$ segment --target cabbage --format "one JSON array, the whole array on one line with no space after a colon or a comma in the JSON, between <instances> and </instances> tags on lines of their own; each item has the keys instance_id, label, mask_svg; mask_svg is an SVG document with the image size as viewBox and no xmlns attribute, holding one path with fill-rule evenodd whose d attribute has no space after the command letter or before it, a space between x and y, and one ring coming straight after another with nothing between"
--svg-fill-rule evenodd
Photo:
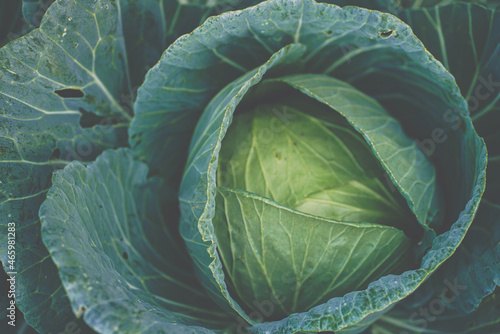
<instances>
[{"instance_id":1,"label":"cabbage","mask_svg":"<svg viewBox=\"0 0 500 334\"><path fill-rule=\"evenodd\" d=\"M7 289L0 301L6 313L2 324L8 333L28 325L42 333L409 333L500 333L498 286L500 282L500 150L500 15L496 1L330 1L321 4L313 0L224 1L124 0L25 0L20 4L0 3L3 28L0 32L0 258Z\"/></svg>"}]
</instances>

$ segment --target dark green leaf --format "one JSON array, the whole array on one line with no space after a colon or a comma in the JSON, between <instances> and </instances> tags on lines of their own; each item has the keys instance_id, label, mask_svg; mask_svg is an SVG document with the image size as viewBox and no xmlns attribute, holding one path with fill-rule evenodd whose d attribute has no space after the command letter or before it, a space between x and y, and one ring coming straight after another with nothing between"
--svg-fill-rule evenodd
<instances>
[{"instance_id":1,"label":"dark green leaf","mask_svg":"<svg viewBox=\"0 0 500 334\"><path fill-rule=\"evenodd\" d=\"M450 309L457 310L464 314L474 311L485 297L493 292L500 282L500 206L483 199L475 220L464 240L454 255L418 290L403 303L409 310L416 310L421 306L427 304L431 300L436 300ZM450 282L461 287L457 293L447 293Z\"/></svg>"},{"instance_id":2,"label":"dark green leaf","mask_svg":"<svg viewBox=\"0 0 500 334\"><path fill-rule=\"evenodd\" d=\"M458 280L468 288L456 298L453 303L447 303L449 308L468 313L474 310L484 297L491 293L500 282L499 250L500 234L497 227L499 222L500 184L500 138L498 129L500 125L500 11L469 4L462 3L426 9L404 11L401 16L412 25L416 34L431 52L439 58L456 78L463 94L468 99L470 112L479 135L483 136L487 144L489 156L486 194L477 217L465 239L455 255L440 268L407 302L407 308L415 308L433 299L442 300L441 292L444 288L443 281L450 278ZM466 36L458 40L456 36Z\"/></svg>"},{"instance_id":3,"label":"dark green leaf","mask_svg":"<svg viewBox=\"0 0 500 334\"><path fill-rule=\"evenodd\" d=\"M57 266L64 286L68 293L74 313L83 317L88 324L99 333L137 333L141 332L184 333L214 333L210 330L194 326L201 324L208 327L221 327L229 323L229 319L218 309L203 291L195 279L183 249L179 249L166 227L170 212L161 210L166 194L163 182L159 179L147 179L148 168L144 163L134 161L127 148L114 151L106 151L87 167L78 162L73 162L63 170L55 173L52 186L40 210L40 217L42 221L42 237Z\"/></svg>"},{"instance_id":4,"label":"dark green leaf","mask_svg":"<svg viewBox=\"0 0 500 334\"><path fill-rule=\"evenodd\" d=\"M209 16L221 14L226 11L244 8L260 2L260 0L224 0L210 1L202 0L198 1L166 0L112 0L120 9L123 33L128 56L128 65L132 86L137 87L143 82L145 74L160 58L165 49L178 37L191 31L203 23ZM39 27L43 16L54 0L23 0L23 15L32 28ZM94 0L95 5L99 5L101 0Z\"/></svg>"},{"instance_id":5,"label":"dark green leaf","mask_svg":"<svg viewBox=\"0 0 500 334\"><path fill-rule=\"evenodd\" d=\"M485 139L490 159L495 160L500 159L500 96L500 9L488 9L477 5L462 3L454 3L446 6L402 11L400 17L410 25L429 51L454 75L463 95L467 100L474 125L479 135ZM487 197L500 205L500 192L494 190L500 188L500 182L495 181L496 185L491 190L487 190ZM495 168L496 164L488 167L488 178L496 178L500 173L500 168Z\"/></svg>"},{"instance_id":6,"label":"dark green leaf","mask_svg":"<svg viewBox=\"0 0 500 334\"><path fill-rule=\"evenodd\" d=\"M476 211L479 199L484 189L485 155L484 145L474 132L463 100L452 76L429 54L407 26L391 15L350 7L344 9L307 0L273 0L241 12L231 13L209 20L194 32L179 39L169 48L160 61L150 72L136 102L136 115L131 128L131 144L156 172L174 168L180 169L184 165L183 154L199 116L214 96L226 86L224 93L214 100L207 109L218 108L219 113L206 112L199 122L200 128L193 137L181 195L183 214L182 232L198 265L203 282L222 304L231 305L244 315L227 294L210 222L214 214L216 154L222 135L229 124L230 114L246 90L239 92L243 82L255 74L268 57L290 43L299 42L306 46L308 51L287 73L296 71L328 74L349 82L358 89L382 102L391 115L400 121L405 132L427 148L424 152L436 166L440 184L447 195L445 221L442 227L443 233L437 237L432 248L423 259L419 270L405 272L399 276L386 276L374 282L365 290L351 293L341 298L335 298L304 313L293 315L279 322L256 325L252 329L257 332L281 332L362 329L389 307L412 292L443 262L451 255L462 240ZM406 105L395 98L401 95L406 96ZM230 83L245 73L243 78Z\"/></svg>"},{"instance_id":7,"label":"dark green leaf","mask_svg":"<svg viewBox=\"0 0 500 334\"><path fill-rule=\"evenodd\" d=\"M116 4L109 2L101 2L97 5L92 1L59 1L50 8L40 28L0 49L0 146L2 151L0 171L1 252L1 259L7 271L17 271L18 287L16 298L20 309L25 313L26 321L41 332L60 332L76 320L69 307L69 301L58 277L56 269L40 238L38 210L51 183L52 172L72 160L91 161L106 148L126 145L126 129L130 116L121 103L123 97L131 94L127 83L126 56L122 35L119 29ZM7 224L13 222L16 226L16 262L13 270L7 269ZM86 117L93 114L101 116L89 122Z\"/></svg>"},{"instance_id":8,"label":"dark green leaf","mask_svg":"<svg viewBox=\"0 0 500 334\"><path fill-rule=\"evenodd\" d=\"M448 309L439 299L435 299L417 309L409 311L398 308L391 311L379 319L366 334L391 334L395 333L408 334L492 334L500 332L500 319L498 315L500 308L499 288L497 288L493 293L486 297L474 311L468 314L465 314ZM451 298L457 296L453 294L454 282L449 281L448 288L445 292ZM459 293L464 290L458 289Z\"/></svg>"}]
</instances>

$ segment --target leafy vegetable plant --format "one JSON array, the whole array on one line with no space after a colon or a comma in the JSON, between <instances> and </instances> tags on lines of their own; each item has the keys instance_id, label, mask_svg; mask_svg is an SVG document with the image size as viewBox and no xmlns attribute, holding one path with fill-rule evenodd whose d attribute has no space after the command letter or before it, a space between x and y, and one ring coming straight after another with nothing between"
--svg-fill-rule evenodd
<instances>
[{"instance_id":1,"label":"leafy vegetable plant","mask_svg":"<svg viewBox=\"0 0 500 334\"><path fill-rule=\"evenodd\" d=\"M399 333L499 333L500 237L499 157L500 93L500 16L496 1L357 1L272 0L264 1L88 0L24 1L21 5L1 4L0 59L0 224L2 228L0 256L9 285L0 302L7 313L1 325L9 333L21 327L21 311L27 324L40 333Z\"/></svg>"}]
</instances>

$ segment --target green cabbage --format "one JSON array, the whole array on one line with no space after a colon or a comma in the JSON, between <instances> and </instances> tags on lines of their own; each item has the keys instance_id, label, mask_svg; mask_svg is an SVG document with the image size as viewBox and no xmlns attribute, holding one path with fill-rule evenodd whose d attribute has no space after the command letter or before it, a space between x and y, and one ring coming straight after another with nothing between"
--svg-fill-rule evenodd
<instances>
[{"instance_id":1,"label":"green cabbage","mask_svg":"<svg viewBox=\"0 0 500 334\"><path fill-rule=\"evenodd\" d=\"M222 144L217 173L218 190L215 215L213 221L219 249L230 283L250 309L257 309L251 301L261 302L274 295L278 303L275 317L282 317L300 311L305 311L319 303L358 289L385 274L400 273L413 266L410 256L411 240L402 232L416 222L399 193L391 191L383 178L384 172L362 137L339 115L325 114L323 119L278 104L259 106L244 114L237 115ZM288 117L283 123L272 111L285 110ZM319 286L325 287L319 296L315 289Z\"/></svg>"},{"instance_id":2,"label":"green cabbage","mask_svg":"<svg viewBox=\"0 0 500 334\"><path fill-rule=\"evenodd\" d=\"M498 286L500 282L500 149L500 16L497 1L455 1L331 0L324 4L311 0L189 0L25 0L16 5L0 3L0 238L0 258L9 290L0 299L5 314L1 329L8 333L27 324L41 333L364 333L500 333Z\"/></svg>"}]
</instances>

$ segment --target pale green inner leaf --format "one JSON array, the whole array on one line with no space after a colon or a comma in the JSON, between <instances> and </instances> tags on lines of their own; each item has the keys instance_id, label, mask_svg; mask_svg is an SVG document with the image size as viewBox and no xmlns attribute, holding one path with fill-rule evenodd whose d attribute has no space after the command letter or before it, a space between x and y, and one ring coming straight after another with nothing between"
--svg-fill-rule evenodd
<instances>
[{"instance_id":1,"label":"pale green inner leaf","mask_svg":"<svg viewBox=\"0 0 500 334\"><path fill-rule=\"evenodd\" d=\"M410 240L398 229L386 226L364 223L345 223L316 217L287 208L275 202L257 195L243 191L224 188L218 188L214 226L219 243L218 247L228 275L237 294L249 308L257 310L265 305L269 311L265 316L270 319L277 319L295 312L306 311L311 307L332 298L364 287L370 282L388 272L399 273L410 266L409 252Z\"/></svg>"},{"instance_id":2,"label":"pale green inner leaf","mask_svg":"<svg viewBox=\"0 0 500 334\"><path fill-rule=\"evenodd\" d=\"M303 96L302 108L314 109L315 117L285 105L266 105L257 107L253 111L237 115L224 140L219 157L218 186L245 190L271 199L285 206L318 216L331 219L355 222L363 221L393 226L408 232L417 225L413 215L361 135L354 130L341 115L326 107L316 104L307 105L307 98Z\"/></svg>"},{"instance_id":3,"label":"pale green inner leaf","mask_svg":"<svg viewBox=\"0 0 500 334\"><path fill-rule=\"evenodd\" d=\"M398 120L390 115L377 101L345 82L325 75L307 74L303 75L294 75L277 79L274 81L285 83L337 111L362 135L396 187L406 199L410 208L414 213L420 224L427 229L435 229L442 223L444 212L444 202L442 193L436 181L436 172L435 168L423 151L421 151L416 142L407 136Z\"/></svg>"},{"instance_id":4,"label":"pale green inner leaf","mask_svg":"<svg viewBox=\"0 0 500 334\"><path fill-rule=\"evenodd\" d=\"M301 102L302 109L309 107L309 114L282 104L266 104L236 115L224 139L219 156L219 167L217 171L218 191L215 216L213 221L218 242L218 249L232 285L243 302L252 309L258 310L261 303L272 301L273 311L265 317L270 319L305 310L327 299L361 288L368 282L384 274L412 266L409 249L412 243L404 234L418 225L406 202L392 184L362 136L351 127L343 116L328 108L313 101L310 105ZM321 294L316 293L318 285L322 287Z\"/></svg>"}]
</instances>

